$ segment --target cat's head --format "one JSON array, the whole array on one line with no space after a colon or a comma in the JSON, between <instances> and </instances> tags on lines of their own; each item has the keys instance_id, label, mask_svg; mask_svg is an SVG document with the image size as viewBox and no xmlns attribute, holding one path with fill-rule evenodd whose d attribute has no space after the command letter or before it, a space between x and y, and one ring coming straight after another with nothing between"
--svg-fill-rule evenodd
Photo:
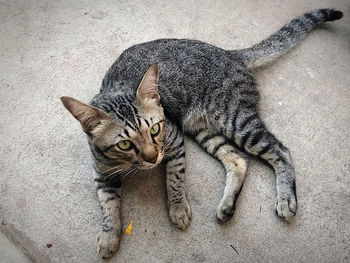
<instances>
[{"instance_id":1,"label":"cat's head","mask_svg":"<svg viewBox=\"0 0 350 263\"><path fill-rule=\"evenodd\" d=\"M137 90L136 95L112 93L106 94L100 94L95 97L91 106L69 97L62 97L61 100L66 108L80 123L84 131L88 136L91 149L97 163L101 163L105 166L123 170L128 169L146 169L153 168L161 162L164 156L165 128L164 114L163 109L159 103L160 97L158 93L158 67L155 63L148 70L144 76Z\"/></svg>"}]
</instances>

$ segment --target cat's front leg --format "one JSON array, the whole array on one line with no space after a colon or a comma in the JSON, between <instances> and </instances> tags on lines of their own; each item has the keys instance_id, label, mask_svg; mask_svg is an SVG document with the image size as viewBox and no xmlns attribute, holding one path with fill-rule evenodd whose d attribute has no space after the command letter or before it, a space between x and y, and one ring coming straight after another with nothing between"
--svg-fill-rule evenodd
<instances>
[{"instance_id":1,"label":"cat's front leg","mask_svg":"<svg viewBox=\"0 0 350 263\"><path fill-rule=\"evenodd\" d=\"M121 235L121 215L120 211L121 207L121 184L115 185L108 185L104 183L101 179L94 179L97 183L97 192L100 203L103 216L102 228L97 238L97 251L99 255L102 259L106 259L111 257L118 248Z\"/></svg>"},{"instance_id":2,"label":"cat's front leg","mask_svg":"<svg viewBox=\"0 0 350 263\"><path fill-rule=\"evenodd\" d=\"M178 127L173 127L173 138L170 134L170 141L166 156L166 179L169 215L171 220L177 228L181 229L185 229L189 224L191 220L192 214L191 210L186 194L184 182L185 178L185 152L183 136L177 128Z\"/></svg>"}]
</instances>

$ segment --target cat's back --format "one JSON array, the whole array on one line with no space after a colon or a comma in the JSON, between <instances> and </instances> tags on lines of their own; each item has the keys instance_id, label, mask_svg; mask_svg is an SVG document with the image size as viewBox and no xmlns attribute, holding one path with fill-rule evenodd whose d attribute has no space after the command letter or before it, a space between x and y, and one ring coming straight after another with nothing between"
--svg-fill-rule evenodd
<instances>
[{"instance_id":1,"label":"cat's back","mask_svg":"<svg viewBox=\"0 0 350 263\"><path fill-rule=\"evenodd\" d=\"M209 106L208 103L214 98L218 98L224 96L229 100L232 94L232 86L224 85L225 81L231 76L235 74L243 74L250 75L242 61L232 51L228 51L200 41L184 39L160 39L153 41L139 44L131 47L124 51L107 72L103 81L101 91L102 93L112 91L133 92L135 93L138 86L148 68L156 62L159 66L159 85L158 90L161 98L161 102L166 112L178 119L183 117L189 113L194 107L198 110L207 110Z\"/></svg>"},{"instance_id":2,"label":"cat's back","mask_svg":"<svg viewBox=\"0 0 350 263\"><path fill-rule=\"evenodd\" d=\"M115 88L122 88L125 86L136 88L145 73L151 64L158 63L160 70L160 84L176 84L168 82L175 81L182 86L197 85L204 80L212 79L213 80L219 80L224 76L226 67L232 67L233 62L239 63L239 59L234 57L234 53L222 49L214 46L197 40L181 39L160 39L135 45L125 50L107 72L104 81L103 86L114 84Z\"/></svg>"}]
</instances>

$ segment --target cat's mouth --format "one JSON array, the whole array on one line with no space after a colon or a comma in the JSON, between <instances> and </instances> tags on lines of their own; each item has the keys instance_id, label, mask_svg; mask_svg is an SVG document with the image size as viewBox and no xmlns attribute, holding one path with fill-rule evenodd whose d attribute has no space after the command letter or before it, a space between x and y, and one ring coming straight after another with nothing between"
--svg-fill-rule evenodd
<instances>
[{"instance_id":1,"label":"cat's mouth","mask_svg":"<svg viewBox=\"0 0 350 263\"><path fill-rule=\"evenodd\" d=\"M144 161L144 162L140 164L140 169L142 170L146 170L154 168L159 165L162 161L164 157L164 154L161 152L159 152L157 156L148 161Z\"/></svg>"}]
</instances>

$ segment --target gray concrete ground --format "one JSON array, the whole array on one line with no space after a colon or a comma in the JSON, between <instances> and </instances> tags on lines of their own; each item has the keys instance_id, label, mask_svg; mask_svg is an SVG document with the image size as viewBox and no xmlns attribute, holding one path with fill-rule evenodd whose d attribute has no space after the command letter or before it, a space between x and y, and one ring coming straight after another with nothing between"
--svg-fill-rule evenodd
<instances>
[{"instance_id":1,"label":"gray concrete ground","mask_svg":"<svg viewBox=\"0 0 350 263\"><path fill-rule=\"evenodd\" d=\"M101 219L99 206L94 189L92 169L86 139L78 124L61 105L59 97L66 94L87 102L98 90L105 72L122 51L133 44L160 38L190 38L202 40L223 48L232 49L246 47L263 39L294 17L308 10L333 6L346 13L343 19L317 29L300 45L273 65L257 72L261 93L261 114L267 125L291 150L296 165L299 212L291 224L282 223L274 214L275 185L273 171L262 163L252 160L234 217L230 222L219 226L215 220L216 207L222 195L224 181L223 168L188 139L186 143L187 157L187 185L194 218L186 232L179 231L171 224L166 211L164 177L161 169L128 179L123 193L122 216L125 228L134 217L134 227L131 236L124 235L118 252L111 262L350 262L350 51L350 4L349 0L243 1L93 1L13 1L5 0L0 3L0 107L1 111L0 134L1 175L0 180L0 228L32 262L99 262L95 250L95 241ZM1 249L0 262L11 262L6 249Z\"/></svg>"}]
</instances>

